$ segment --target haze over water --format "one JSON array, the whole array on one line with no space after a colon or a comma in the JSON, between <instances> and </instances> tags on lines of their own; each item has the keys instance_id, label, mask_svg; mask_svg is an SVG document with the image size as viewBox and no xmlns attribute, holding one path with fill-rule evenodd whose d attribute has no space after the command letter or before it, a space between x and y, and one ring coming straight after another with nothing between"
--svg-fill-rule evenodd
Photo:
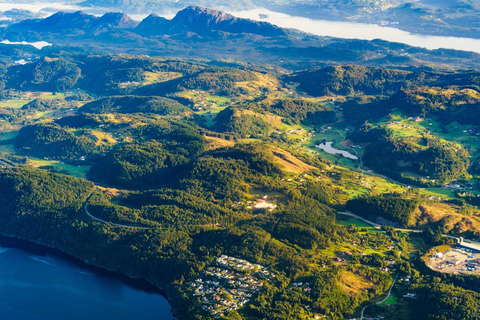
<instances>
[{"instance_id":1,"label":"haze over water","mask_svg":"<svg viewBox=\"0 0 480 320\"><path fill-rule=\"evenodd\" d=\"M264 21L286 28L292 28L320 36L328 36L341 38L370 40L379 39L395 42L399 42L414 46L430 49L436 49L443 48L470 51L480 53L480 39L455 37L433 36L428 35L414 34L391 27L382 27L377 25L351 22L340 22L321 20L316 20L284 14L263 9L255 9L246 11L228 12L235 16L260 21ZM261 20L258 14L265 14L269 17Z\"/></svg>"},{"instance_id":2,"label":"haze over water","mask_svg":"<svg viewBox=\"0 0 480 320\"><path fill-rule=\"evenodd\" d=\"M480 39L456 37L436 36L418 34L414 34L391 27L383 27L378 25L352 22L342 22L322 20L318 20L289 15L259 8L245 11L233 11L226 9L222 10L235 16L260 21L265 21L286 28L293 28L316 35L350 39L360 39L367 40L380 39L393 42L398 42L429 49L436 49L443 48L470 51L480 53ZM82 7L72 4L68 4L60 2L43 2L45 1L19 3L11 2L0 2L0 11L10 10L16 8L27 10L37 13L41 12L44 17L52 14L57 11L67 11L69 12L81 10L92 14L99 15L112 10L98 7ZM172 19L177 12L170 11L166 12L158 12L158 14L168 19ZM129 15L136 20L141 20L152 12L148 12L143 14ZM259 14L267 14L268 18L260 19Z\"/></svg>"}]
</instances>

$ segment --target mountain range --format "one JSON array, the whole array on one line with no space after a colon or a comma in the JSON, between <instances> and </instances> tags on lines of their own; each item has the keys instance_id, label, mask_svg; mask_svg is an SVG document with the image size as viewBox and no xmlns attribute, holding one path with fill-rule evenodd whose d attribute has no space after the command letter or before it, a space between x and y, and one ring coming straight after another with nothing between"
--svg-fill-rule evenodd
<instances>
[{"instance_id":1,"label":"mountain range","mask_svg":"<svg viewBox=\"0 0 480 320\"><path fill-rule=\"evenodd\" d=\"M296 69L351 63L373 66L419 67L430 68L432 64L437 64L436 68L476 68L480 66L480 56L476 53L442 49L438 50L431 50L379 40L370 41L341 39L317 36L291 29L284 29L268 23L239 18L223 12L195 6L191 6L179 11L170 21L153 13L138 23L124 13L110 13L97 17L80 11L71 13L59 12L44 19L29 19L0 30L0 37L12 41L48 41L55 46L44 50L54 51L69 50L68 48L81 46L83 51L89 51L93 53L125 53L158 56L192 57L210 59L231 59L257 63L266 63Z\"/></svg>"},{"instance_id":2,"label":"mountain range","mask_svg":"<svg viewBox=\"0 0 480 320\"><path fill-rule=\"evenodd\" d=\"M245 33L256 34L264 36L280 36L286 34L286 30L265 22L259 22L247 19L238 18L226 13L205 8L192 6L180 11L173 19L169 20L153 13L139 23L131 19L128 15L117 12L113 12L107 13L100 17L94 16L81 11L71 13L63 12L59 12L51 16L44 19L29 19L13 25L8 28L11 30L37 32L63 33L75 30L80 30L84 32L97 32L103 30L126 29L144 36L170 35L188 32L193 32L199 34L207 34L213 31L218 31L232 33Z\"/></svg>"},{"instance_id":3,"label":"mountain range","mask_svg":"<svg viewBox=\"0 0 480 320\"><path fill-rule=\"evenodd\" d=\"M426 0L331 0L327 1L313 0L294 0L290 1L274 0L243 1L225 0L180 0L172 1L138 0L134 1L126 0L87 0L79 4L89 8L107 8L111 10L119 10L126 13L139 13L146 14L152 12L169 12L193 5L200 5L222 10L237 11L262 8L291 15L324 20L359 22L384 25L415 33L437 35L465 37L480 38L480 3L476 0L442 0L438 1Z\"/></svg>"}]
</instances>

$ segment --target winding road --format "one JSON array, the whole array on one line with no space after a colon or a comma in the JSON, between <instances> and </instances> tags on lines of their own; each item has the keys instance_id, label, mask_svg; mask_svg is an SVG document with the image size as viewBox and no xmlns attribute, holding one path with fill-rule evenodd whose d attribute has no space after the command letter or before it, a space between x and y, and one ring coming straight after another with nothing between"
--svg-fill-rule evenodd
<instances>
[{"instance_id":1,"label":"winding road","mask_svg":"<svg viewBox=\"0 0 480 320\"><path fill-rule=\"evenodd\" d=\"M93 191L92 193L87 199L85 202L84 209L86 214L92 219L99 222L111 225L120 227L135 228L146 229L150 229L150 227L146 227L130 225L121 224L115 223L98 218L92 215L88 210L88 205L89 201L93 195L94 193Z\"/></svg>"},{"instance_id":2,"label":"winding road","mask_svg":"<svg viewBox=\"0 0 480 320\"><path fill-rule=\"evenodd\" d=\"M480 251L480 242L479 242L461 237L451 236L453 235L442 234L442 236L448 238L458 241L456 242L472 249ZM337 211L337 214L343 215L355 218L373 226L374 228L379 229L381 228L381 225L376 223L357 215L347 211L348 212L343 212ZM393 229L402 232L406 232L419 233L423 232L423 230L413 229L397 228Z\"/></svg>"},{"instance_id":3,"label":"winding road","mask_svg":"<svg viewBox=\"0 0 480 320\"><path fill-rule=\"evenodd\" d=\"M384 302L391 296L391 292L398 277L398 274L397 274L394 279L390 287L388 292L387 297L380 301L374 304L368 305L363 308L361 312L361 316L360 320L363 320L364 318L364 311L369 307L374 305L378 305Z\"/></svg>"}]
</instances>

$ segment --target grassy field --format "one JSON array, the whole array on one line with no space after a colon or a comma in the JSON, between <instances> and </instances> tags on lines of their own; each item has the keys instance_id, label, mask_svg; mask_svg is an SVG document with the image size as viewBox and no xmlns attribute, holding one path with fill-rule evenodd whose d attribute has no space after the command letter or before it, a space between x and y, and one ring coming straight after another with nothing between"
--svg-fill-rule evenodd
<instances>
[{"instance_id":1,"label":"grassy field","mask_svg":"<svg viewBox=\"0 0 480 320\"><path fill-rule=\"evenodd\" d=\"M374 229L371 225L364 222L353 217L349 217L338 215L337 216L336 224L346 226L354 225L359 228L363 228Z\"/></svg>"},{"instance_id":2,"label":"grassy field","mask_svg":"<svg viewBox=\"0 0 480 320\"><path fill-rule=\"evenodd\" d=\"M144 72L144 85L151 85L149 84L164 82L182 77L183 76L181 73L177 72Z\"/></svg>"},{"instance_id":3,"label":"grassy field","mask_svg":"<svg viewBox=\"0 0 480 320\"><path fill-rule=\"evenodd\" d=\"M396 305L398 303L396 297L392 295L389 298L380 304L382 306Z\"/></svg>"},{"instance_id":4,"label":"grassy field","mask_svg":"<svg viewBox=\"0 0 480 320\"><path fill-rule=\"evenodd\" d=\"M98 130L92 130L90 131L89 132L90 136L92 136L96 141L96 145L98 146L107 145L113 145L117 143L117 140L110 135L102 131Z\"/></svg>"},{"instance_id":5,"label":"grassy field","mask_svg":"<svg viewBox=\"0 0 480 320\"><path fill-rule=\"evenodd\" d=\"M451 189L435 188L426 188L424 189L420 189L420 193L424 194L428 196L432 196L444 198L451 198L451 199L455 198L455 193Z\"/></svg>"},{"instance_id":6,"label":"grassy field","mask_svg":"<svg viewBox=\"0 0 480 320\"><path fill-rule=\"evenodd\" d=\"M45 160L37 158L30 158L30 164L35 167L52 167L55 171L73 176L79 178L85 178L87 172L90 168L90 166L77 166L66 164L58 160Z\"/></svg>"},{"instance_id":7,"label":"grassy field","mask_svg":"<svg viewBox=\"0 0 480 320\"><path fill-rule=\"evenodd\" d=\"M9 144L5 145L0 145L0 152L3 153L13 153L15 150L14 146L12 144Z\"/></svg>"},{"instance_id":8,"label":"grassy field","mask_svg":"<svg viewBox=\"0 0 480 320\"><path fill-rule=\"evenodd\" d=\"M1 132L0 135L0 141L10 140L15 138L18 134L18 132L16 131L10 131L8 132Z\"/></svg>"},{"instance_id":9,"label":"grassy field","mask_svg":"<svg viewBox=\"0 0 480 320\"><path fill-rule=\"evenodd\" d=\"M17 100L12 100L0 101L0 107L15 108L17 109L22 107L26 104L30 102L32 100L19 99Z\"/></svg>"}]
</instances>

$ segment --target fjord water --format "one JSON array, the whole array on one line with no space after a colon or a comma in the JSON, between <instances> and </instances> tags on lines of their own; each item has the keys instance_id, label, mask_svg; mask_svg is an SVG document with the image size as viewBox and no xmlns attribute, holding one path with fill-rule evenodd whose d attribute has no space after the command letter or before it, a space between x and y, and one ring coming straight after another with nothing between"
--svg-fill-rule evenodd
<instances>
[{"instance_id":1,"label":"fjord water","mask_svg":"<svg viewBox=\"0 0 480 320\"><path fill-rule=\"evenodd\" d=\"M360 39L367 40L380 39L388 41L404 43L413 46L421 47L429 49L436 49L443 48L476 52L480 54L480 39L458 37L438 36L434 36L418 34L414 34L391 27L385 27L373 24L319 20L287 15L282 13L274 12L264 9L254 9L254 10L231 12L230 13L237 17L265 21L284 28L291 28L317 35L351 39ZM269 17L260 20L260 13Z\"/></svg>"},{"instance_id":2,"label":"fjord water","mask_svg":"<svg viewBox=\"0 0 480 320\"><path fill-rule=\"evenodd\" d=\"M102 319L130 320L173 319L168 302L160 293L146 283L135 280L129 280L113 273L105 272L88 267L73 259L49 249L33 244L4 237L0 237L0 319L28 320L87 319L91 320Z\"/></svg>"}]
</instances>

